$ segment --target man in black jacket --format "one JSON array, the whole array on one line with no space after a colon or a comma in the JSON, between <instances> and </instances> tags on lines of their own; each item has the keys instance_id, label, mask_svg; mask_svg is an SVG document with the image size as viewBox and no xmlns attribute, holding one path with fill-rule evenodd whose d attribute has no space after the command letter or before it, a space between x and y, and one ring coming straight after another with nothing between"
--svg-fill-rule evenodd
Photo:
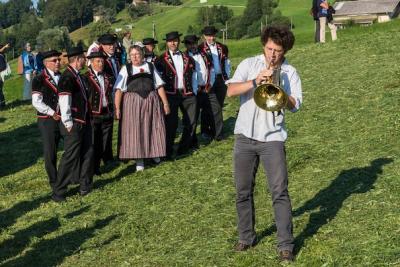
<instances>
[{"instance_id":1,"label":"man in black jacket","mask_svg":"<svg viewBox=\"0 0 400 267\"><path fill-rule=\"evenodd\" d=\"M50 185L53 191L57 178L57 149L60 138L60 131L59 127L60 119L58 100L58 84L60 77L60 58L61 53L55 50L43 52L43 62L45 67L41 73L34 77L32 84L32 104L37 111L38 125L42 137L43 147L43 155L45 164L45 168L48 176Z\"/></svg>"},{"instance_id":2,"label":"man in black jacket","mask_svg":"<svg viewBox=\"0 0 400 267\"><path fill-rule=\"evenodd\" d=\"M114 79L103 71L105 62L106 55L101 51L92 53L87 57L90 61L90 65L86 74L87 82L90 96L89 98L89 102L91 106L91 113L93 122L94 166L94 172L96 175L100 175L100 162L102 158L105 164L113 159L112 150L113 117L113 99L112 94Z\"/></svg>"},{"instance_id":3,"label":"man in black jacket","mask_svg":"<svg viewBox=\"0 0 400 267\"><path fill-rule=\"evenodd\" d=\"M62 123L60 126L60 131L64 139L64 152L59 167L53 200L58 201L64 201L68 184L73 183L80 183L80 194L83 196L89 193L92 189L93 169L93 158L92 135L88 97L88 90L83 78L79 72L84 66L86 60L82 47L74 47L67 51L67 55L69 64L59 80L59 101Z\"/></svg>"},{"instance_id":4,"label":"man in black jacket","mask_svg":"<svg viewBox=\"0 0 400 267\"><path fill-rule=\"evenodd\" d=\"M171 112L166 117L166 150L168 159L172 158L174 141L178 124L178 109L181 110L183 117L183 131L177 153L179 155L186 153L192 146L192 141L195 134L197 101L194 91L197 91L197 82L195 70L195 61L186 53L184 53L179 50L180 35L176 30L166 34L166 39L167 50L156 60L155 65L162 78L165 83L164 87L167 94Z\"/></svg>"}]
</instances>

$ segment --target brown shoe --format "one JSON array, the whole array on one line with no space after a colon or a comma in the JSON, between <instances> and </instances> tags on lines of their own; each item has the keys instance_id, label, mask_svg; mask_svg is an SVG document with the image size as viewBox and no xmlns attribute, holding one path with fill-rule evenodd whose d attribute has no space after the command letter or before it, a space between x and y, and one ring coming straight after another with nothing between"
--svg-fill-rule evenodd
<instances>
[{"instance_id":1,"label":"brown shoe","mask_svg":"<svg viewBox=\"0 0 400 267\"><path fill-rule=\"evenodd\" d=\"M279 252L279 257L281 261L285 261L292 262L294 261L294 256L292 252L288 250L284 250Z\"/></svg>"},{"instance_id":2,"label":"brown shoe","mask_svg":"<svg viewBox=\"0 0 400 267\"><path fill-rule=\"evenodd\" d=\"M238 242L234 247L234 251L239 252L245 251L252 247L251 245L245 244L241 242Z\"/></svg>"}]
</instances>

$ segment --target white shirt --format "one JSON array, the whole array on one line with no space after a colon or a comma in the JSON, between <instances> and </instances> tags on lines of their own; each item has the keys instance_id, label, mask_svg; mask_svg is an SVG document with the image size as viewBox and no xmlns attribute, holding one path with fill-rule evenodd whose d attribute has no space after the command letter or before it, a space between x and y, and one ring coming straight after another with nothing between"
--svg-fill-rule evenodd
<instances>
[{"instance_id":1,"label":"white shirt","mask_svg":"<svg viewBox=\"0 0 400 267\"><path fill-rule=\"evenodd\" d=\"M195 63L195 69L197 81L198 86L205 86L207 82L208 76L208 71L205 63L203 58L200 53L196 53L194 56L192 52L189 52L189 55L194 59ZM210 81L211 87L213 84L215 79L214 78L212 74L211 76L211 80L213 81ZM197 87L196 90L195 94L197 94Z\"/></svg>"},{"instance_id":2,"label":"white shirt","mask_svg":"<svg viewBox=\"0 0 400 267\"><path fill-rule=\"evenodd\" d=\"M268 112L260 108L255 104L253 96L255 88L252 89L241 95L240 96L240 107L234 130L234 134L242 134L247 137L261 142L278 141L284 141L288 138L284 120L284 109L280 115L276 112ZM290 111L294 112L298 110L302 102L302 92L301 81L296 69L285 60L282 65L280 74L281 86L288 95L293 97L296 102L295 107ZM255 79L260 72L267 67L264 55L259 55L243 60L238 66L233 77L225 83L227 84L244 82Z\"/></svg>"},{"instance_id":3,"label":"white shirt","mask_svg":"<svg viewBox=\"0 0 400 267\"><path fill-rule=\"evenodd\" d=\"M121 70L118 75L117 79L114 86L114 90L121 90L121 92L126 92L127 90L127 82L128 74L126 66L123 66ZM145 72L151 74L148 63L143 63L142 65L138 66L133 66L132 64L132 75L134 75L141 72ZM164 83L156 69L155 67L153 76L154 80L154 84L155 88L158 88L165 84Z\"/></svg>"},{"instance_id":4,"label":"white shirt","mask_svg":"<svg viewBox=\"0 0 400 267\"><path fill-rule=\"evenodd\" d=\"M216 44L217 43L211 44L209 44L207 43L210 49L213 61L213 66L215 74L220 74L222 73L221 68L220 62L218 54L218 50Z\"/></svg>"},{"instance_id":5,"label":"white shirt","mask_svg":"<svg viewBox=\"0 0 400 267\"><path fill-rule=\"evenodd\" d=\"M32 104L38 112L51 116L53 116L55 112L55 111L43 102L43 95L37 92L33 92L32 95ZM55 75L54 72L48 69L47 70L48 72L55 83L57 86L60 76L61 75Z\"/></svg>"},{"instance_id":6,"label":"white shirt","mask_svg":"<svg viewBox=\"0 0 400 267\"><path fill-rule=\"evenodd\" d=\"M98 75L98 72L93 69L93 71L95 74L100 84L101 92L102 101L102 105L103 107L107 107L107 100L105 90L105 88L104 75Z\"/></svg>"},{"instance_id":7,"label":"white shirt","mask_svg":"<svg viewBox=\"0 0 400 267\"><path fill-rule=\"evenodd\" d=\"M170 50L169 52L172 58L174 65L176 73L175 84L175 88L179 89L183 89L184 87L183 69L184 67L182 52L178 51L175 51L179 54L175 54Z\"/></svg>"}]
</instances>

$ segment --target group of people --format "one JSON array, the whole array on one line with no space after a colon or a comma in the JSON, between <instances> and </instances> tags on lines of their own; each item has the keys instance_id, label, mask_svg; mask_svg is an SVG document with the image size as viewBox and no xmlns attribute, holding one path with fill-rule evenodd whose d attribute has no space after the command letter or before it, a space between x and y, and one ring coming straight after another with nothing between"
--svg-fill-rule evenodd
<instances>
[{"instance_id":1,"label":"group of people","mask_svg":"<svg viewBox=\"0 0 400 267\"><path fill-rule=\"evenodd\" d=\"M137 171L144 171L146 158L160 164L162 159L169 160L199 147L195 129L200 116L203 138L219 140L223 140L223 122L222 111L226 90L225 82L230 76L230 66L227 47L216 41L217 29L213 26L208 26L203 29L204 40L203 44L198 44L200 38L195 35L188 35L182 38L187 50L180 51L181 34L175 31L166 34L165 40L167 48L162 55L156 56L153 50L158 41L148 37L130 46L127 52L128 60L125 65L118 51L117 39L115 35L107 33L99 37L89 48L87 52L81 47L73 47L67 50L68 65L61 75L61 52L54 50L42 52L43 71L32 79L32 103L37 111L39 129L42 135L45 166L53 192L52 197L54 201L64 201L68 184L80 183L80 195L87 195L91 190L94 174L100 175L101 160L106 164L113 160L112 146L114 119L119 120L117 152L119 160L135 159ZM179 121L178 109L182 112L183 133L176 154L173 147ZM64 152L57 169L57 149L60 138L64 138ZM84 75L80 73L86 66L88 70Z\"/></svg>"},{"instance_id":2,"label":"group of people","mask_svg":"<svg viewBox=\"0 0 400 267\"><path fill-rule=\"evenodd\" d=\"M286 162L285 141L287 137L284 117L286 108L293 112L298 110L302 101L301 82L295 68L288 64L284 56L294 45L294 34L287 28L269 26L261 33L262 54L246 59L239 64L231 79L228 47L216 41L217 28L207 25L202 31L204 40L199 44L200 37L187 34L182 40L180 32L174 31L165 34L166 49L159 57L153 53L157 40L147 38L130 46L127 52L128 61L124 66L116 54L116 37L110 34L103 34L86 52L80 47L73 47L67 51L68 65L64 72L60 74L60 52L53 50L42 53L44 70L34 78L32 88L32 103L37 111L39 127L43 141L45 166L53 192L52 199L57 202L64 201L68 184L80 184L80 193L83 197L92 190L94 173L100 174L100 163L102 159L105 164L113 159L112 150L113 119L119 120L117 154L120 159L135 159L137 172L145 169L145 159L159 163L163 158L168 160L198 147L196 128L199 117L201 122L200 130L203 138L223 140L223 104L226 96L240 96L240 107L235 127L234 164L239 239L234 251L244 251L256 245L254 202L253 197L256 171L260 162L265 169L271 193L278 235L278 248L280 260L293 261L293 243L291 206L288 191L288 176ZM288 105L279 112L270 112L260 109L254 102L253 95L256 88L278 71L280 76L279 85L288 95ZM176 153L174 151L174 141L178 125L178 109L182 112L182 134ZM64 152L57 169L57 146L60 138L64 138ZM89 70L83 76L80 72L86 64ZM181 42L186 46L185 51L180 50Z\"/></svg>"},{"instance_id":3,"label":"group of people","mask_svg":"<svg viewBox=\"0 0 400 267\"><path fill-rule=\"evenodd\" d=\"M315 43L325 43L326 24L329 27L331 35L332 41L337 40L337 26L333 23L333 14L335 14L335 9L331 6L327 0L313 0L312 5L310 12L314 19L315 23L315 32L314 39Z\"/></svg>"}]
</instances>

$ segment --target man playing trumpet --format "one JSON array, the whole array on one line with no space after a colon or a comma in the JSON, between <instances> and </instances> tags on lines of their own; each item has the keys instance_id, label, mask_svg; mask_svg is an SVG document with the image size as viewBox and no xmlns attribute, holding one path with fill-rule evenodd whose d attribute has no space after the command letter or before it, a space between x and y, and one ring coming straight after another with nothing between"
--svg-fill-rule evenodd
<instances>
[{"instance_id":1,"label":"man playing trumpet","mask_svg":"<svg viewBox=\"0 0 400 267\"><path fill-rule=\"evenodd\" d=\"M240 96L240 107L235 127L234 164L234 174L236 190L236 204L238 219L239 242L235 246L235 251L245 251L256 244L255 219L254 201L253 196L256 172L260 162L263 166L267 175L267 180L271 193L277 230L279 258L283 261L293 261L293 254L294 240L292 232L292 215L290 198L288 192L288 177L285 150L285 141L287 137L284 120L284 110L288 109L293 112L298 110L302 101L301 81L295 68L288 64L284 56L293 47L294 41L294 35L289 29L281 27L271 26L264 29L261 35L261 41L263 49L263 54L245 59L239 64L233 77L227 81L228 87L227 96ZM276 81L289 97L286 106L279 112L265 111L256 105L253 96L256 88L273 75L274 70L279 70Z\"/></svg>"}]
</instances>

